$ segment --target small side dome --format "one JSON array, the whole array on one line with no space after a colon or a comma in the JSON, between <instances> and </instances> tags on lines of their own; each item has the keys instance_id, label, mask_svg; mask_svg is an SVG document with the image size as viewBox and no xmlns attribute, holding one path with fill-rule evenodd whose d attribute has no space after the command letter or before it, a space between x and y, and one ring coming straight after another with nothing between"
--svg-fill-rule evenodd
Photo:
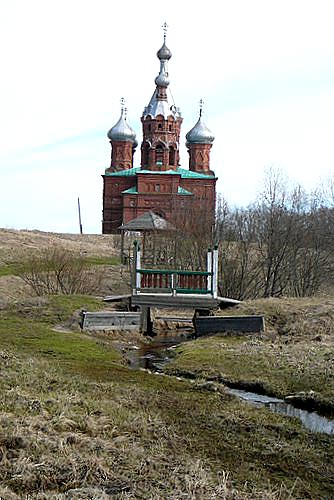
<instances>
[{"instance_id":1,"label":"small side dome","mask_svg":"<svg viewBox=\"0 0 334 500\"><path fill-rule=\"evenodd\" d=\"M158 49L157 56L161 62L161 60L166 60L168 61L172 56L170 49L166 46L165 41L159 51Z\"/></svg>"},{"instance_id":2,"label":"small side dome","mask_svg":"<svg viewBox=\"0 0 334 500\"><path fill-rule=\"evenodd\" d=\"M128 124L124 115L124 109L122 109L121 116L117 123L108 131L107 137L112 141L123 141L121 142L129 141L135 143L136 141L136 135L134 131Z\"/></svg>"},{"instance_id":3,"label":"small side dome","mask_svg":"<svg viewBox=\"0 0 334 500\"><path fill-rule=\"evenodd\" d=\"M186 135L187 143L192 144L212 144L215 138L213 134L203 122L201 116L200 116L196 124Z\"/></svg>"}]
</instances>

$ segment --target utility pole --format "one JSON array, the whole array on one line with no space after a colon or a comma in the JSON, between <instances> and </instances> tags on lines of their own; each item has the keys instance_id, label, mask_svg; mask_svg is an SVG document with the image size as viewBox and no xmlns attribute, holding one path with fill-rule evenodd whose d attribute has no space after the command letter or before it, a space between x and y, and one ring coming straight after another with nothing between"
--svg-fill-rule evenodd
<instances>
[{"instance_id":1,"label":"utility pole","mask_svg":"<svg viewBox=\"0 0 334 500\"><path fill-rule=\"evenodd\" d=\"M81 215L80 204L80 200L78 196L78 209L79 221L79 225L80 233L82 236L83 232L82 228Z\"/></svg>"}]
</instances>

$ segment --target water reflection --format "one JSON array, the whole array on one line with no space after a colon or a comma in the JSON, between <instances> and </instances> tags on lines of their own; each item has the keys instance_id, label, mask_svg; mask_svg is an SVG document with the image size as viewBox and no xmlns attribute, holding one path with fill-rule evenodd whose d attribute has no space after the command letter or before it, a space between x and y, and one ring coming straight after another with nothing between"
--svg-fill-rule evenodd
<instances>
[{"instance_id":1,"label":"water reflection","mask_svg":"<svg viewBox=\"0 0 334 500\"><path fill-rule=\"evenodd\" d=\"M295 417L299 418L305 427L313 432L317 432L329 434L334 434L334 420L330 420L326 418L321 416L314 412L308 412L308 411L296 408L291 405L284 402L280 402L278 403L270 403L269 407L272 411L286 415L291 417Z\"/></svg>"},{"instance_id":2,"label":"water reflection","mask_svg":"<svg viewBox=\"0 0 334 500\"><path fill-rule=\"evenodd\" d=\"M299 418L305 427L313 432L324 433L334 436L334 420L330 420L317 414L316 412L309 412L295 407L281 399L237 389L228 388L228 392L256 406L264 406L275 412L291 417L295 417ZM129 362L131 368L136 369L142 368L151 370L157 372L162 372L164 365L170 361L174 355L172 347L191 339L190 335L188 336L171 337L169 335L156 337L152 343L144 346L137 350L128 352L127 355Z\"/></svg>"},{"instance_id":3,"label":"water reflection","mask_svg":"<svg viewBox=\"0 0 334 500\"><path fill-rule=\"evenodd\" d=\"M298 417L306 428L314 432L324 433L332 435L334 434L334 421L321 416L315 412L311 412L297 408L280 399L236 389L228 389L228 392L240 398L258 406L267 406L271 411L291 417Z\"/></svg>"}]
</instances>

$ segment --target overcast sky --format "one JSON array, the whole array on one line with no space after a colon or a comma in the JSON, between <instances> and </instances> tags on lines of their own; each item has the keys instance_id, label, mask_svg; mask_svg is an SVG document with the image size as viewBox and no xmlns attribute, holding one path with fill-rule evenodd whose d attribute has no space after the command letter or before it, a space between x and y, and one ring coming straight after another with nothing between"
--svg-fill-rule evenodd
<instances>
[{"instance_id":1,"label":"overcast sky","mask_svg":"<svg viewBox=\"0 0 334 500\"><path fill-rule=\"evenodd\" d=\"M167 44L173 55L169 63L170 88L184 119L181 134L181 166L188 169L188 157L184 145L186 132L197 122L199 99L204 99L204 121L216 136L211 155L211 165L219 179L217 187L231 205L246 205L254 199L260 187L265 167L275 165L284 170L292 181L311 189L322 180L334 175L334 0L234 0L178 1L50 0L0 0L0 227L37 229L64 232L78 232L77 197L80 197L84 232L101 233L102 191L102 175L110 162L110 146L106 134L120 116L120 97L126 98L129 122L141 142L140 117L155 88L154 79L160 70L156 53L163 41L162 24L168 22ZM139 166L139 153L135 164Z\"/></svg>"}]
</instances>

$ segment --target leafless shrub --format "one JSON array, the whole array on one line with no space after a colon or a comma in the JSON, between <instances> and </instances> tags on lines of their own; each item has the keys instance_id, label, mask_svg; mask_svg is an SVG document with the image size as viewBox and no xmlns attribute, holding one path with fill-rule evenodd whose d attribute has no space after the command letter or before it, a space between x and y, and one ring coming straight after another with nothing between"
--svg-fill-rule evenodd
<instances>
[{"instance_id":1,"label":"leafless shrub","mask_svg":"<svg viewBox=\"0 0 334 500\"><path fill-rule=\"evenodd\" d=\"M19 265L19 274L25 283L31 286L36 295L59 294L93 293L97 291L102 279L102 272L97 270L87 265L85 258L64 248L58 247L49 247L33 254Z\"/></svg>"}]
</instances>

